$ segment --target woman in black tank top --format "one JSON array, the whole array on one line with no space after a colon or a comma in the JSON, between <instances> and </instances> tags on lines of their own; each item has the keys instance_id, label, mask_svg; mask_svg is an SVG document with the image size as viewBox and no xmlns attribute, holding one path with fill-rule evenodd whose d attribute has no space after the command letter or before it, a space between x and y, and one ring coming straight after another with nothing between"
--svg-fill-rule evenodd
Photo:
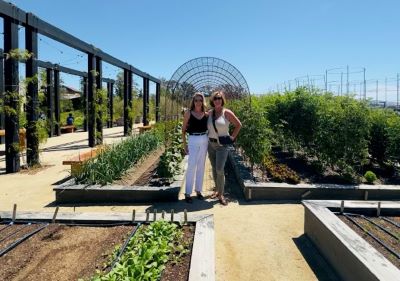
<instances>
[{"instance_id":1,"label":"woman in black tank top","mask_svg":"<svg viewBox=\"0 0 400 281\"><path fill-rule=\"evenodd\" d=\"M184 119L182 129L182 137L185 153L188 154L188 164L186 173L185 194L185 201L192 204L192 198L190 197L193 188L193 184L195 184L195 189L198 199L203 200L204 198L202 194L201 195L203 182L205 161L208 143L207 128L208 113L206 112L205 99L202 93L196 92L192 98L190 106L190 110L186 111L184 115ZM187 142L186 134L189 134Z\"/></svg>"}]
</instances>

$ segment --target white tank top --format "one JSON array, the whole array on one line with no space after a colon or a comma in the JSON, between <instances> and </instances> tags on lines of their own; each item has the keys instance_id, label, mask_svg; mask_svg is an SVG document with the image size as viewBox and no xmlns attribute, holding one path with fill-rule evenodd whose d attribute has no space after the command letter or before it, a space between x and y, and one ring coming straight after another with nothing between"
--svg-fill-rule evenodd
<instances>
[{"instance_id":1,"label":"white tank top","mask_svg":"<svg viewBox=\"0 0 400 281\"><path fill-rule=\"evenodd\" d=\"M215 120L215 125L218 131L218 136L214 128L212 120L214 112L215 111L212 111L207 120L208 134L209 138L215 138L215 139L219 136L229 136L229 126L230 122L229 121L225 116L225 109L223 109L223 111L221 115L218 119Z\"/></svg>"}]
</instances>

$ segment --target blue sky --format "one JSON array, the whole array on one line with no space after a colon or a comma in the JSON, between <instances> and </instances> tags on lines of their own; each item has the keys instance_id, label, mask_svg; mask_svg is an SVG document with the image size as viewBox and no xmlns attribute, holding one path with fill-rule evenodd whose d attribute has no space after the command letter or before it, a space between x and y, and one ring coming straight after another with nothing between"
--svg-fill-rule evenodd
<instances>
[{"instance_id":1,"label":"blue sky","mask_svg":"<svg viewBox=\"0 0 400 281\"><path fill-rule=\"evenodd\" d=\"M385 77L392 78L400 71L399 34L400 18L398 14L400 10L400 1L354 0L356 1L330 0L230 1L205 0L201 1L175 0L166 1L90 0L15 0L10 1L27 12L31 12L52 24L120 59L127 62L156 77L164 77L169 79L177 68L188 60L203 56L212 56L226 60L239 69L247 81L252 93L263 93L281 83L305 75L323 75L326 69L341 68L337 73L346 71L346 65L356 72L365 67L368 80L379 79L380 86ZM40 51L44 52L40 58L56 62L57 59L66 62L68 67L84 70L87 61L76 52L57 44L53 41L42 36L40 43ZM336 81L338 77L332 69L331 79ZM109 66L105 72L116 73L115 69ZM359 74L353 74L350 79L359 80Z\"/></svg>"}]
</instances>

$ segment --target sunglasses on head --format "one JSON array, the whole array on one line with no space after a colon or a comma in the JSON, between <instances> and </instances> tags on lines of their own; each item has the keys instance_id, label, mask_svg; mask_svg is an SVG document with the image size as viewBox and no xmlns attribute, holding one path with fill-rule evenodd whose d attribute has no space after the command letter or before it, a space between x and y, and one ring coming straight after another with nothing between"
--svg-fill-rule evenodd
<instances>
[{"instance_id":1,"label":"sunglasses on head","mask_svg":"<svg viewBox=\"0 0 400 281\"><path fill-rule=\"evenodd\" d=\"M214 97L214 101L217 100L222 100L222 97Z\"/></svg>"}]
</instances>

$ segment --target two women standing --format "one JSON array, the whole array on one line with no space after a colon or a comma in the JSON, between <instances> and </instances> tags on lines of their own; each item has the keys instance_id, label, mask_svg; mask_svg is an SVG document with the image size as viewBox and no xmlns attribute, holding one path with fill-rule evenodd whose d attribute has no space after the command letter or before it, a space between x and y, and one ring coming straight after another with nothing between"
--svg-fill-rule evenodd
<instances>
[{"instance_id":1,"label":"two women standing","mask_svg":"<svg viewBox=\"0 0 400 281\"><path fill-rule=\"evenodd\" d=\"M224 168L231 145L235 140L241 128L240 121L231 110L224 108L226 101L223 92L217 91L212 94L210 98L210 105L214 108L207 112L205 110L205 101L204 96L200 93L195 93L192 99L189 111L185 113L182 131L182 135L185 152L189 154L188 165L186 176L185 201L189 203L193 202L190 196L195 174L196 176L195 188L198 199L205 199L201 194L204 174L205 159L207 148L212 168L212 172L216 188L211 198L218 198L222 205L227 205L224 195L224 189L225 181ZM231 124L235 127L231 136L229 133L229 126ZM186 132L189 133L189 138L188 145L186 145Z\"/></svg>"}]
</instances>

